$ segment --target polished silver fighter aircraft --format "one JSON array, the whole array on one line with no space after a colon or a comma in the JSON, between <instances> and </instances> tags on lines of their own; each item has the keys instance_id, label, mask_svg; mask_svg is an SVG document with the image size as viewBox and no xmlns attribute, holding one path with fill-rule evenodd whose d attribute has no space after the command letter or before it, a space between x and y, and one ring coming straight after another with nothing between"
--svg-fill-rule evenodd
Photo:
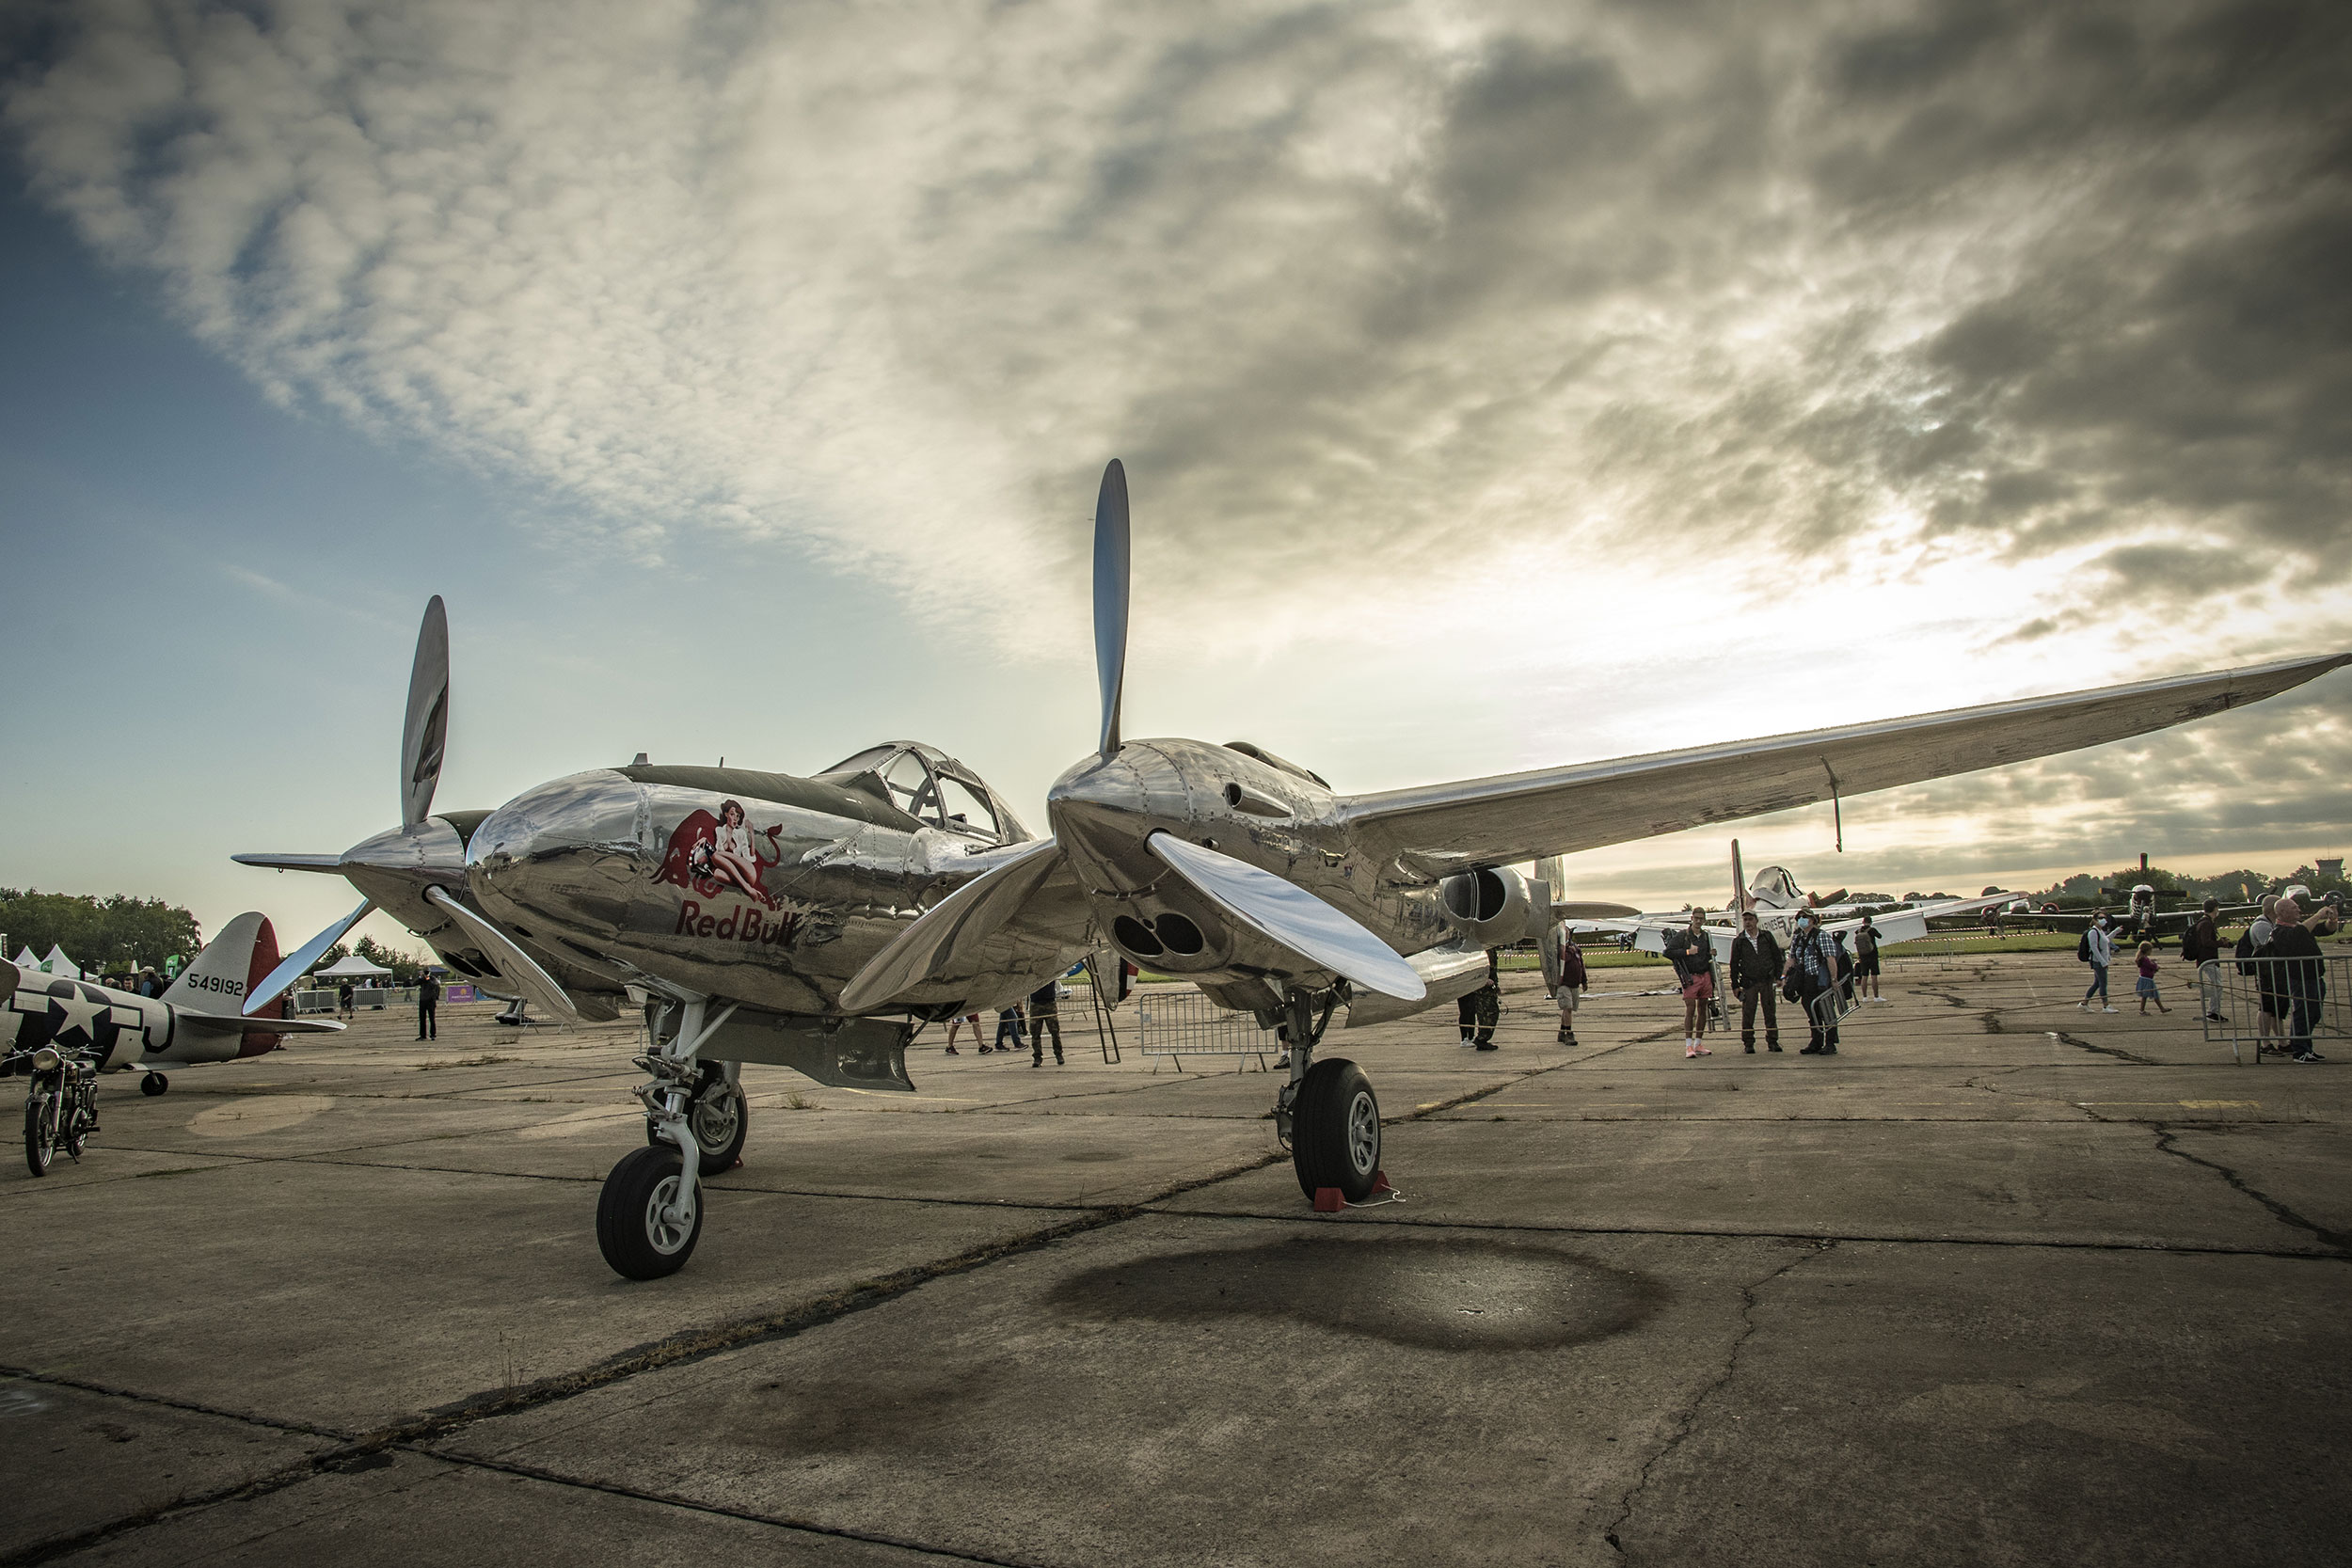
<instances>
[{"instance_id":1,"label":"polished silver fighter aircraft","mask_svg":"<svg viewBox=\"0 0 2352 1568\"><path fill-rule=\"evenodd\" d=\"M404 827L337 857L240 856L258 864L341 871L463 971L501 980L557 1012L608 1017L629 987L649 997L648 1143L613 1167L598 1202L598 1243L615 1271L641 1279L675 1271L693 1251L705 1217L699 1183L716 1143L740 1145L742 1101L722 1064L783 1063L830 1085L910 1091L903 1051L923 1023L1014 1001L1094 951L1109 949L1288 1028L1291 1068L1273 1112L1303 1190L1364 1197L1378 1177L1382 1134L1376 1096L1353 1062L1316 1054L1331 1023L1363 1024L1448 1001L1485 982L1484 947L1541 929L1549 900L1512 867L1531 861L2055 753L2179 724L2271 696L2352 659L2334 656L1497 777L1352 796L1258 745L1123 736L1121 697L1129 601L1129 522L1124 471L1115 461L1103 478L1094 530L1094 623L1102 716L1095 747L1050 788L1050 837L1035 838L979 780L937 751L905 741L878 746L808 778L739 769L635 765L594 769L535 787L489 814L428 814L447 703L446 645L435 668L421 639L404 761Z\"/></svg>"}]
</instances>

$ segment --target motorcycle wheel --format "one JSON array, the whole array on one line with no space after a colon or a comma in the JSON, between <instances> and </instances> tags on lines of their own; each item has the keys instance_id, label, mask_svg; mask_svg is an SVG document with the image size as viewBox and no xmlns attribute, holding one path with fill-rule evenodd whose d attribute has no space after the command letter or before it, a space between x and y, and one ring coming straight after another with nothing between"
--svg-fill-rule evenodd
<instances>
[{"instance_id":1,"label":"motorcycle wheel","mask_svg":"<svg viewBox=\"0 0 2352 1568\"><path fill-rule=\"evenodd\" d=\"M29 1172L36 1178L45 1176L53 1160L56 1147L56 1121L55 1113L56 1096L38 1091L28 1096L25 1104L24 1132L24 1149Z\"/></svg>"}]
</instances>

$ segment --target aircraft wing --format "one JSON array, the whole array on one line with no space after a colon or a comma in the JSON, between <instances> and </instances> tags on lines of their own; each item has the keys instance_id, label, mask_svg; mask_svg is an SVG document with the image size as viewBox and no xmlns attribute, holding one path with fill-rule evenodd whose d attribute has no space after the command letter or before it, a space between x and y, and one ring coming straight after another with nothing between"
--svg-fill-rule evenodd
<instances>
[{"instance_id":1,"label":"aircraft wing","mask_svg":"<svg viewBox=\"0 0 2352 1568\"><path fill-rule=\"evenodd\" d=\"M1342 810L1359 845L1412 881L1475 866L1509 863L1616 844L1821 801L1955 775L2150 733L2269 697L2352 661L2350 653L1666 752L1343 798Z\"/></svg>"}]
</instances>

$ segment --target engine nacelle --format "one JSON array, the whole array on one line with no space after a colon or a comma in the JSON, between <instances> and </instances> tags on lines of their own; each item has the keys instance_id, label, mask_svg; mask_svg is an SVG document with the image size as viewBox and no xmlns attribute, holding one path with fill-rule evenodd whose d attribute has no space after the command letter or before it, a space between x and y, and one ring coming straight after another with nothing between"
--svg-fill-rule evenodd
<instances>
[{"instance_id":1,"label":"engine nacelle","mask_svg":"<svg viewBox=\"0 0 2352 1568\"><path fill-rule=\"evenodd\" d=\"M1503 946L1544 934L1549 918L1548 887L1541 907L1529 881L1515 870L1504 866L1460 874L1444 879L1439 884L1440 900L1449 922L1479 946Z\"/></svg>"}]
</instances>

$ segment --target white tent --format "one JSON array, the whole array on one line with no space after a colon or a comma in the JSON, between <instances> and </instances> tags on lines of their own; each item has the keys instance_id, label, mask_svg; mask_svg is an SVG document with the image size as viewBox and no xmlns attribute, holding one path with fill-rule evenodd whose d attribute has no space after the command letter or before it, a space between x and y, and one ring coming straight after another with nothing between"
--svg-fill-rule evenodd
<instances>
[{"instance_id":1,"label":"white tent","mask_svg":"<svg viewBox=\"0 0 2352 1568\"><path fill-rule=\"evenodd\" d=\"M75 979L83 978L83 972L64 952L61 945L54 944L42 966L51 974Z\"/></svg>"},{"instance_id":2,"label":"white tent","mask_svg":"<svg viewBox=\"0 0 2352 1568\"><path fill-rule=\"evenodd\" d=\"M312 972L312 978L322 980L358 979L389 976L393 972L353 954L329 966Z\"/></svg>"},{"instance_id":3,"label":"white tent","mask_svg":"<svg viewBox=\"0 0 2352 1568\"><path fill-rule=\"evenodd\" d=\"M13 961L17 968L28 973L38 970L40 966L40 960L28 946L22 948Z\"/></svg>"}]
</instances>

